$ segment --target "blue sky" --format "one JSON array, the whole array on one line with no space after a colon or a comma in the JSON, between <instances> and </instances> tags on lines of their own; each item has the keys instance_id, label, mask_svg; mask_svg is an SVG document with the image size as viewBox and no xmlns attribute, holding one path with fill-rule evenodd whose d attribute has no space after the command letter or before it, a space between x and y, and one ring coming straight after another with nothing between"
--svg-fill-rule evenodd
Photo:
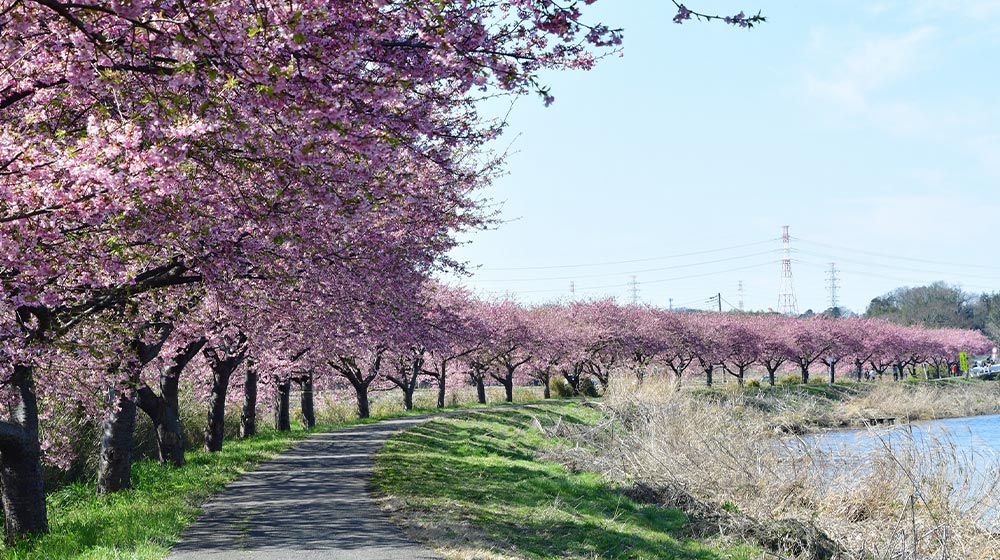
<instances>
[{"instance_id":1,"label":"blue sky","mask_svg":"<svg viewBox=\"0 0 1000 560\"><path fill-rule=\"evenodd\" d=\"M663 306L711 307L707 300L721 291L725 309L739 305L741 281L744 309L777 308L783 224L790 226L794 285L800 311L829 307L829 263L836 264L839 304L862 313L870 300L899 286L915 286L941 280L973 292L1000 291L1000 263L994 245L1000 222L997 184L1000 174L1000 0L938 1L691 1L692 10L723 14L761 11L769 22L751 31L693 21L678 26L670 21L675 11L667 0L602 0L591 6L594 20L625 29L624 53L603 60L590 72L551 72L541 76L557 99L548 109L535 96L517 100L498 150L511 146L507 172L485 194L502 205L503 224L494 230L470 234L452 256L469 263L475 274L459 281L483 295L509 294L526 303L569 298L572 281L578 298L612 296L628 302L634 275L640 301Z\"/></svg>"}]
</instances>

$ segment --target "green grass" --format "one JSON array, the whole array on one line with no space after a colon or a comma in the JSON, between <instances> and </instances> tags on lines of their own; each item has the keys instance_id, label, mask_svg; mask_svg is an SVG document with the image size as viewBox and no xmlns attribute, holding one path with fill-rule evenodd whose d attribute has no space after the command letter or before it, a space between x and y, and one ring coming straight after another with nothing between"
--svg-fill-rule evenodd
<instances>
[{"instance_id":1,"label":"green grass","mask_svg":"<svg viewBox=\"0 0 1000 560\"><path fill-rule=\"evenodd\" d=\"M487 556L492 551L521 558L665 558L705 560L760 557L760 551L749 547L721 547L680 537L687 518L678 510L640 504L622 496L596 473L570 471L558 464L536 460L540 451L556 443L536 429L535 422L585 424L595 421L598 413L571 403L557 403L518 409L472 412L458 417L438 419L392 437L377 457L373 482L376 488L407 522L420 527L436 527L432 541L457 559Z\"/></svg>"},{"instance_id":2,"label":"green grass","mask_svg":"<svg viewBox=\"0 0 1000 560\"><path fill-rule=\"evenodd\" d=\"M76 483L65 486L47 496L50 533L20 543L11 549L0 546L0 557L15 560L62 558L104 559L121 558L162 558L184 528L198 517L200 504L226 484L262 461L284 450L309 433L299 430L283 433L267 431L249 440L227 441L221 453L188 452L188 464L181 468L165 467L152 460L140 460L133 465L132 478L133 488L108 496L96 496L94 483Z\"/></svg>"},{"instance_id":3,"label":"green grass","mask_svg":"<svg viewBox=\"0 0 1000 560\"><path fill-rule=\"evenodd\" d=\"M181 468L163 466L151 458L134 462L132 470L132 488L109 496L97 496L94 483L71 483L47 494L47 507L50 532L9 547L0 542L0 559L22 560L70 558L95 559L159 559L164 557L186 527L199 516L201 504L241 474L252 470L261 462L281 452L311 433L331 430L353 424L374 422L387 417L425 414L439 410L429 408L403 412L402 408L390 409L386 406L381 417L322 424L307 432L294 423L292 432L281 433L263 427L260 434L248 440L228 439L222 452L187 451L187 465ZM450 408L473 408L484 406L477 403L464 402ZM528 398L534 395L523 391L518 397ZM492 403L488 407L507 403Z\"/></svg>"}]
</instances>

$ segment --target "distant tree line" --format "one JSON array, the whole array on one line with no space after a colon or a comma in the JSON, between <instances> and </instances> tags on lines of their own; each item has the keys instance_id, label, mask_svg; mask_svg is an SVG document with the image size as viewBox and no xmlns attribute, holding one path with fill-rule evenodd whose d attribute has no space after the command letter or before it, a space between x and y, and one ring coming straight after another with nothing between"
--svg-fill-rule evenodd
<instances>
[{"instance_id":1,"label":"distant tree line","mask_svg":"<svg viewBox=\"0 0 1000 560\"><path fill-rule=\"evenodd\" d=\"M975 293L963 291L960 287L947 284L943 282L936 282L925 286L913 287L901 287L881 296L872 299L865 313L865 317L882 319L904 325L920 325L933 328L947 328L974 329L982 332L994 341L1000 341L1000 293Z\"/></svg>"}]
</instances>

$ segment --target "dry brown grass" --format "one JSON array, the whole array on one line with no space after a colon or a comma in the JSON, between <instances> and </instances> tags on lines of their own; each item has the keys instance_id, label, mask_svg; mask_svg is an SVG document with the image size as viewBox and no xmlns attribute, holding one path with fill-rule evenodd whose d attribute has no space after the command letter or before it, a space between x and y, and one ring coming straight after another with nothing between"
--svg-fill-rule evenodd
<instances>
[{"instance_id":1,"label":"dry brown grass","mask_svg":"<svg viewBox=\"0 0 1000 560\"><path fill-rule=\"evenodd\" d=\"M1000 383L986 382L976 383L908 384L886 382L873 385L871 390L841 404L839 413L844 416L889 417L911 420L919 420L980 415L1000 413Z\"/></svg>"},{"instance_id":2,"label":"dry brown grass","mask_svg":"<svg viewBox=\"0 0 1000 560\"><path fill-rule=\"evenodd\" d=\"M833 426L847 418L894 416L913 419L993 412L1000 401L1000 391L984 384L948 386L879 386L831 405L822 399L777 400L769 403L749 402L735 392L716 399L679 390L667 380L648 379L641 386L624 377L613 382L600 405L608 416L601 433L580 434L592 451L561 457L577 468L593 467L623 486L639 481L654 486L674 485L708 501L727 506L761 519L793 518L812 521L862 559L951 559L986 560L1000 557L1000 536L981 529L980 521L1000 507L1000 466L995 459L960 449L945 435L918 439L904 430L893 437L875 436L875 445L862 457L849 457L810 438L775 435L778 422Z\"/></svg>"}]
</instances>

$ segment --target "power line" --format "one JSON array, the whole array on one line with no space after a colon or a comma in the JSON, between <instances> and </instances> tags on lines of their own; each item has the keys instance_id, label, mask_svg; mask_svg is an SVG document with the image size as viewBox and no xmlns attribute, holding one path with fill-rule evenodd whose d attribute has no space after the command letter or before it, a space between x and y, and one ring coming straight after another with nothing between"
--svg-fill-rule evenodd
<instances>
[{"instance_id":1,"label":"power line","mask_svg":"<svg viewBox=\"0 0 1000 560\"><path fill-rule=\"evenodd\" d=\"M741 311L743 310L734 305L724 298L721 297L721 294L719 294L719 298L722 303L724 303L730 307L730 311Z\"/></svg>"},{"instance_id":2,"label":"power line","mask_svg":"<svg viewBox=\"0 0 1000 560\"><path fill-rule=\"evenodd\" d=\"M940 270L921 269L891 264L838 257L823 253L816 253L809 251L795 250L794 252L798 254L826 259L832 259L836 258L841 261L869 267L884 268L899 271L914 272L918 273L940 275L944 271ZM961 273L963 277L990 280L1000 280L996 275L991 276L976 274Z\"/></svg>"},{"instance_id":3,"label":"power line","mask_svg":"<svg viewBox=\"0 0 1000 560\"><path fill-rule=\"evenodd\" d=\"M718 275L765 266L769 266L774 264L779 261L772 260L751 265L723 270L675 277L644 281L644 285L661 283L694 278L698 278ZM590 291L603 289L629 287L629 283L623 284L612 284L599 286L583 287L578 287L576 291ZM564 293L562 289L538 289L536 290L524 290L517 292L522 294L533 293L547 293L562 292Z\"/></svg>"},{"instance_id":4,"label":"power line","mask_svg":"<svg viewBox=\"0 0 1000 560\"><path fill-rule=\"evenodd\" d=\"M623 264L629 264L686 257L732 250L771 243L775 242L775 238L766 240L720 248L693 252L629 260L557 265L542 266L508 267L483 268L482 271L508 271L562 269L567 268L580 268L598 266L607 266Z\"/></svg>"},{"instance_id":5,"label":"power line","mask_svg":"<svg viewBox=\"0 0 1000 560\"><path fill-rule=\"evenodd\" d=\"M928 283L941 280L939 278L936 280L932 279L916 280L913 278L905 278L893 276L867 271L838 268L838 272L867 277L876 278L893 281L905 285ZM799 265L813 267L817 268L828 269L828 265L795 259L792 261ZM964 287L987 291L996 290L997 286L986 286L974 284L969 284L962 282L958 282Z\"/></svg>"},{"instance_id":6,"label":"power line","mask_svg":"<svg viewBox=\"0 0 1000 560\"><path fill-rule=\"evenodd\" d=\"M915 262L945 266L954 267L977 268L991 270L1000 270L1000 266L964 263L956 263L918 258L907 257L896 255L846 247L812 241L796 237L792 237L795 241L809 245L814 245L831 249L842 250L850 252L859 253L877 257Z\"/></svg>"},{"instance_id":7,"label":"power line","mask_svg":"<svg viewBox=\"0 0 1000 560\"><path fill-rule=\"evenodd\" d=\"M567 280L583 278L597 278L613 276L619 276L623 274L638 274L681 269L733 261L773 254L778 250L767 251L737 256L685 264L682 264L656 268L621 272L552 277L513 278L503 279L477 279L478 282L489 282L493 283L514 282L529 282L552 281Z\"/></svg>"}]
</instances>

